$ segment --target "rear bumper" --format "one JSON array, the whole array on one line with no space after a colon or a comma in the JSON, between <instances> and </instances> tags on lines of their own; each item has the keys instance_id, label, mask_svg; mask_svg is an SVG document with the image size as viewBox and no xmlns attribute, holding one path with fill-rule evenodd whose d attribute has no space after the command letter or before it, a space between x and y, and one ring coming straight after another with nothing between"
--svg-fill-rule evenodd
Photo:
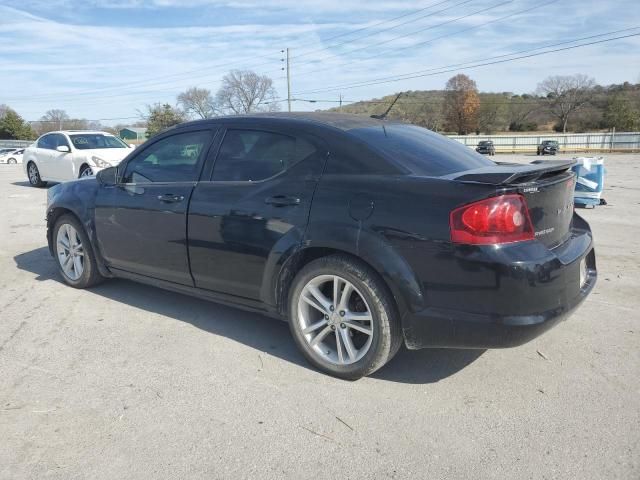
<instances>
[{"instance_id":1,"label":"rear bumper","mask_svg":"<svg viewBox=\"0 0 640 480\"><path fill-rule=\"evenodd\" d=\"M469 275L473 275L469 265L465 265L467 285L458 285L457 295L451 291L433 292L432 299L440 298L442 294L449 299L416 312L406 312L402 320L405 343L409 349L432 347L463 348L503 348L521 345L540 335L571 315L595 287L597 272L591 233L586 231L574 237L556 250L548 250L544 260L539 257L529 261L521 261L528 256L527 249L535 249L534 243L513 248L511 252L503 251L497 254L503 262L511 257L519 260L496 269L496 255L490 252L483 255L475 255L473 268L477 273L484 267L493 272L494 277L491 285L484 287L476 283L469 289ZM584 258L587 266L587 279L580 287L580 263Z\"/></svg>"}]
</instances>

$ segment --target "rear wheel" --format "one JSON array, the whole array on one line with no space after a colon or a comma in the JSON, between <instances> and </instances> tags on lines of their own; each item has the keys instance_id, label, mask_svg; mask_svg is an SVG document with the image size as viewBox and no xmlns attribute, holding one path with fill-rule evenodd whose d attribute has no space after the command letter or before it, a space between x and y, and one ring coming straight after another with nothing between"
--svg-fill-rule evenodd
<instances>
[{"instance_id":1,"label":"rear wheel","mask_svg":"<svg viewBox=\"0 0 640 480\"><path fill-rule=\"evenodd\" d=\"M80 222L73 215L63 215L56 222L53 234L54 248L59 269L65 283L76 288L85 288L93 286L103 280L98 270L90 242Z\"/></svg>"},{"instance_id":2,"label":"rear wheel","mask_svg":"<svg viewBox=\"0 0 640 480\"><path fill-rule=\"evenodd\" d=\"M41 187L45 186L47 182L42 181L40 176L39 171L35 163L30 162L27 169L28 176L30 184L35 187Z\"/></svg>"},{"instance_id":3,"label":"rear wheel","mask_svg":"<svg viewBox=\"0 0 640 480\"><path fill-rule=\"evenodd\" d=\"M290 326L295 342L310 363L326 373L345 379L354 380L373 373L389 361L397 352L401 343L401 334L394 303L386 287L375 272L361 262L348 256L334 255L316 260L305 266L295 277L289 300Z\"/></svg>"},{"instance_id":4,"label":"rear wheel","mask_svg":"<svg viewBox=\"0 0 640 480\"><path fill-rule=\"evenodd\" d=\"M9 164L15 164L17 163L16 159L13 158L9 158L7 162Z\"/></svg>"}]
</instances>

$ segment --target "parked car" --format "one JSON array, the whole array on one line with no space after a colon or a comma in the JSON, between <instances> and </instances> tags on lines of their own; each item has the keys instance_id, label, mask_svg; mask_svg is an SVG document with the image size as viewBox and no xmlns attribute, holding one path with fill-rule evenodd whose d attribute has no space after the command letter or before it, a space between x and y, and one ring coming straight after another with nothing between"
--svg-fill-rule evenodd
<instances>
[{"instance_id":1,"label":"parked car","mask_svg":"<svg viewBox=\"0 0 640 480\"><path fill-rule=\"evenodd\" d=\"M25 149L23 157L24 170L32 186L44 186L48 181L61 182L94 175L102 169L117 165L131 152L132 148L117 137L106 132L98 131L71 130L52 132L43 135L31 146Z\"/></svg>"},{"instance_id":2,"label":"parked car","mask_svg":"<svg viewBox=\"0 0 640 480\"><path fill-rule=\"evenodd\" d=\"M537 155L543 155L547 154L552 155L556 155L559 149L559 145L557 141L551 140L543 140L537 148Z\"/></svg>"},{"instance_id":3,"label":"parked car","mask_svg":"<svg viewBox=\"0 0 640 480\"><path fill-rule=\"evenodd\" d=\"M7 164L13 164L22 163L23 157L24 149L12 149L5 152L0 152L0 163Z\"/></svg>"},{"instance_id":4,"label":"parked car","mask_svg":"<svg viewBox=\"0 0 640 480\"><path fill-rule=\"evenodd\" d=\"M428 347L481 348L509 347L527 342L568 316L587 296L596 282L596 264L591 231L587 222L574 212L572 198L575 180L570 161L498 165L456 142L420 127L347 115L324 113L299 113L218 118L182 124L152 138L115 167L102 170L96 178L57 185L47 191L47 240L64 282L75 288L91 287L107 277L126 278L288 320L295 343L310 362L324 372L350 380L372 373L391 359L403 342L409 349Z\"/></svg>"},{"instance_id":5,"label":"parked car","mask_svg":"<svg viewBox=\"0 0 640 480\"><path fill-rule=\"evenodd\" d=\"M482 154L486 154L491 156L495 155L495 149L494 145L492 141L480 141L477 146L476 149L477 152Z\"/></svg>"}]
</instances>

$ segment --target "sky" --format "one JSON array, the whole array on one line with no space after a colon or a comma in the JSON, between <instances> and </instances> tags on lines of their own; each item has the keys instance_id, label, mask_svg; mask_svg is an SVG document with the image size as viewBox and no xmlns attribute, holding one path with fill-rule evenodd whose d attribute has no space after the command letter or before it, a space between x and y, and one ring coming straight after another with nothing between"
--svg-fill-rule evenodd
<instances>
[{"instance_id":1,"label":"sky","mask_svg":"<svg viewBox=\"0 0 640 480\"><path fill-rule=\"evenodd\" d=\"M12 107L27 120L37 120L50 108L64 109L71 117L102 121L105 125L134 122L147 105L159 102L175 104L177 95L193 85L216 92L222 78L230 69L249 69L272 77L279 99L287 99L287 86L281 51L290 47L291 82L294 110L312 110L336 106L341 94L345 102L384 96L400 91L442 89L449 77L462 72L474 79L481 91L531 93L545 76L584 73L603 85L640 81L640 35L511 61L502 60L640 32L640 11L637 0L602 1L595 0L297 0L0 0L0 102Z\"/></svg>"}]
</instances>

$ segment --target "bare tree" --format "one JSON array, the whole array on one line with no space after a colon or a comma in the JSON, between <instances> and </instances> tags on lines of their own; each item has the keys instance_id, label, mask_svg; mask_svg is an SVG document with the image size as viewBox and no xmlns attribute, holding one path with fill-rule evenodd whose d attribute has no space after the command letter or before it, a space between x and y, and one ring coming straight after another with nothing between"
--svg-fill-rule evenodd
<instances>
[{"instance_id":1,"label":"bare tree","mask_svg":"<svg viewBox=\"0 0 640 480\"><path fill-rule=\"evenodd\" d=\"M444 113L450 128L454 129L460 134L466 134L475 130L478 126L478 115L480 104L477 87L475 81L463 74L459 74L447 80L444 107Z\"/></svg>"},{"instance_id":2,"label":"bare tree","mask_svg":"<svg viewBox=\"0 0 640 480\"><path fill-rule=\"evenodd\" d=\"M60 130L69 126L65 123L71 119L65 110L57 109L51 109L46 112L34 126L38 134L42 134L49 131Z\"/></svg>"},{"instance_id":3,"label":"bare tree","mask_svg":"<svg viewBox=\"0 0 640 480\"><path fill-rule=\"evenodd\" d=\"M202 88L192 87L187 90L179 94L177 98L177 102L182 108L186 114L193 117L205 119L214 116L215 112L214 103L211 93L208 89Z\"/></svg>"},{"instance_id":4,"label":"bare tree","mask_svg":"<svg viewBox=\"0 0 640 480\"><path fill-rule=\"evenodd\" d=\"M537 93L546 97L546 107L550 113L558 119L564 133L566 133L568 120L572 114L590 102L594 94L594 88L596 84L594 79L582 74L577 74L570 76L552 76L539 83L537 89Z\"/></svg>"},{"instance_id":5,"label":"bare tree","mask_svg":"<svg viewBox=\"0 0 640 480\"><path fill-rule=\"evenodd\" d=\"M275 100L277 96L272 79L267 76L261 76L254 72L245 70L233 70L223 77L222 84L215 97L215 105L222 113L241 114L263 111L277 111L279 107Z\"/></svg>"}]
</instances>

